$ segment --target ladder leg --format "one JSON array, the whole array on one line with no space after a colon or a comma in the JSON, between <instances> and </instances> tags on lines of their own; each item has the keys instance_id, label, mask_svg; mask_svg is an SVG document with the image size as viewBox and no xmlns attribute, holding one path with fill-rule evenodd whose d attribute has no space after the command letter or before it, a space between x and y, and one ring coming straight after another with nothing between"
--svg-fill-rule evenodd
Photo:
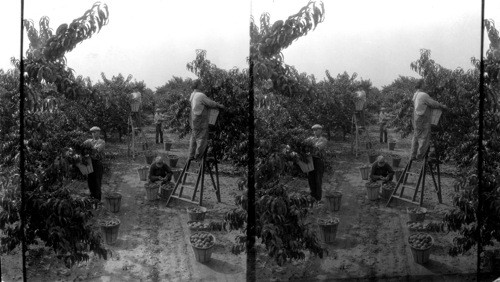
<instances>
[{"instance_id":1,"label":"ladder leg","mask_svg":"<svg viewBox=\"0 0 500 282\"><path fill-rule=\"evenodd\" d=\"M412 160L410 160L405 169L403 172L403 174L401 178L400 176L400 180L402 177L403 181L402 186L399 197L401 197L403 196L404 188L405 188L404 185L406 185L408 176L407 173L408 172L410 171L412 164Z\"/></svg>"},{"instance_id":2,"label":"ladder leg","mask_svg":"<svg viewBox=\"0 0 500 282\"><path fill-rule=\"evenodd\" d=\"M197 178L192 197L192 199L190 200L194 201L195 199L196 193L198 189L198 185L200 184L200 180L203 179L205 165L204 167L204 157L201 161L201 162Z\"/></svg>"},{"instance_id":3,"label":"ladder leg","mask_svg":"<svg viewBox=\"0 0 500 282\"><path fill-rule=\"evenodd\" d=\"M400 186L403 179L404 178L400 176L397 182L396 186L393 191L389 197L389 198L386 204L386 206L387 208L392 200L392 197L397 194L397 190L399 186ZM407 165L403 171L403 174L405 174L409 164L407 164Z\"/></svg>"},{"instance_id":4,"label":"ladder leg","mask_svg":"<svg viewBox=\"0 0 500 282\"><path fill-rule=\"evenodd\" d=\"M427 167L427 158L425 158L424 161L424 165L422 181L422 186L420 198L420 202L419 205L422 206L423 204L424 193L425 183L425 179Z\"/></svg>"},{"instance_id":5,"label":"ladder leg","mask_svg":"<svg viewBox=\"0 0 500 282\"><path fill-rule=\"evenodd\" d=\"M437 169L437 175L438 181L437 190L439 203L442 204L442 200L441 187L440 172L440 168L439 163L436 165Z\"/></svg>"},{"instance_id":6,"label":"ladder leg","mask_svg":"<svg viewBox=\"0 0 500 282\"><path fill-rule=\"evenodd\" d=\"M204 179L206 164L206 152L203 158L203 169L200 171L202 172L201 176L201 180L200 195L199 205L202 206L203 197L204 187Z\"/></svg>"},{"instance_id":7,"label":"ladder leg","mask_svg":"<svg viewBox=\"0 0 500 282\"><path fill-rule=\"evenodd\" d=\"M177 189L178 188L181 181L182 176L184 175L186 171L189 166L190 162L190 160L188 160L188 161L181 172L181 173L178 178L174 187L174 188L171 193L168 199L167 200L166 205L167 207L172 197L175 193ZM182 194L179 194L179 198L180 196ZM181 189L182 191L182 186Z\"/></svg>"},{"instance_id":8,"label":"ladder leg","mask_svg":"<svg viewBox=\"0 0 500 282\"><path fill-rule=\"evenodd\" d=\"M220 187L219 180L218 165L216 160L215 162L215 166L216 180L217 184L216 189L216 195L219 203L221 202Z\"/></svg>"},{"instance_id":9,"label":"ladder leg","mask_svg":"<svg viewBox=\"0 0 500 282\"><path fill-rule=\"evenodd\" d=\"M426 162L426 160L425 159L423 162L423 166L422 166L420 174L416 185L413 197L412 196L412 201L414 201L416 200L416 196L418 193L421 182L423 184L425 181ZM423 190L423 185L422 188Z\"/></svg>"},{"instance_id":10,"label":"ladder leg","mask_svg":"<svg viewBox=\"0 0 500 282\"><path fill-rule=\"evenodd\" d=\"M187 173L191 165L191 160L188 160L188 162L185 167L185 168L179 177L178 181L180 180L182 181L181 188L179 192L179 197L181 197L183 192L184 185L186 181Z\"/></svg>"}]
</instances>

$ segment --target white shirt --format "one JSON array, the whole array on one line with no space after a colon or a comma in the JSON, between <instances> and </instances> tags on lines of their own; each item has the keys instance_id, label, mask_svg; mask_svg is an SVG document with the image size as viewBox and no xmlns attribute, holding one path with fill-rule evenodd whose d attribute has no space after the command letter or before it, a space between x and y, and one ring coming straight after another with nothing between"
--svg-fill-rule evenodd
<instances>
[{"instance_id":1,"label":"white shirt","mask_svg":"<svg viewBox=\"0 0 500 282\"><path fill-rule=\"evenodd\" d=\"M214 108L219 107L219 104L210 99L203 93L195 91L193 91L189 99L191 103L191 109L194 115L201 115L205 107L206 106L210 108Z\"/></svg>"},{"instance_id":2,"label":"white shirt","mask_svg":"<svg viewBox=\"0 0 500 282\"><path fill-rule=\"evenodd\" d=\"M432 99L427 93L419 91L417 91L418 92L415 92L412 101L413 99L414 105L414 110L417 115L424 115L425 112L428 106L431 108L439 108L443 106L438 102Z\"/></svg>"}]
</instances>

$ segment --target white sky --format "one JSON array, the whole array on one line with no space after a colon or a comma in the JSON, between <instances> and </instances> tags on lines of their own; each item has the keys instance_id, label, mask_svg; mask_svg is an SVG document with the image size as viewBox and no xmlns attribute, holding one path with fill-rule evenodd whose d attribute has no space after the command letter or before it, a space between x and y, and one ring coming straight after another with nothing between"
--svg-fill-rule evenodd
<instances>
[{"instance_id":1,"label":"white sky","mask_svg":"<svg viewBox=\"0 0 500 282\"><path fill-rule=\"evenodd\" d=\"M168 0L106 0L110 13L109 24L90 39L83 42L67 55L68 66L74 69L77 75L89 76L95 82L100 79L100 73L104 72L108 78L121 72L124 76L131 74L139 81L143 80L149 88L154 89L166 83L172 76L195 77L186 68L186 64L194 59L196 49L205 49L209 60L222 68L228 69L233 67L246 68L246 58L248 54L248 30L249 17L252 12L257 22L262 12L268 11L271 16L271 23L279 19L285 19L307 4L307 0L196 0L172 1ZM334 76L345 71L350 73L357 72L359 77L370 79L377 88L389 84L400 75L417 76L409 67L411 62L417 60L421 48L431 49L433 60L448 68L470 68L470 57L479 57L480 23L480 1L462 0L422 0L416 1L386 0L361 0L339 1L325 0L325 21L314 31L294 43L283 52L286 64L293 65L301 72L313 73L318 79L323 79L326 68ZM67 23L82 15L96 1L78 0L25 0L25 18L32 19L37 25L41 16L47 15L54 30L62 23ZM19 57L20 0L2 0L0 7L0 37L6 39L0 46L0 68L10 68L10 56ZM486 18L494 18L500 24L500 1L486 0ZM25 36L25 46L29 42Z\"/></svg>"}]
</instances>

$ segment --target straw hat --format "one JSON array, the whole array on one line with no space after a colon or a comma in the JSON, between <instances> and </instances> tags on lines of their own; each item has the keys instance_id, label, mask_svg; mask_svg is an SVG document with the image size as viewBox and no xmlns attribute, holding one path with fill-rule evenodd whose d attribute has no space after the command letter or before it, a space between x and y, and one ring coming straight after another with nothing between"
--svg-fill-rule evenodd
<instances>
[{"instance_id":1,"label":"straw hat","mask_svg":"<svg viewBox=\"0 0 500 282\"><path fill-rule=\"evenodd\" d=\"M90 132L98 131L102 131L101 130L99 127L95 126L91 128L90 127Z\"/></svg>"},{"instance_id":2,"label":"straw hat","mask_svg":"<svg viewBox=\"0 0 500 282\"><path fill-rule=\"evenodd\" d=\"M318 129L322 129L323 127L321 125L317 124L313 125L312 128L313 130Z\"/></svg>"}]
</instances>

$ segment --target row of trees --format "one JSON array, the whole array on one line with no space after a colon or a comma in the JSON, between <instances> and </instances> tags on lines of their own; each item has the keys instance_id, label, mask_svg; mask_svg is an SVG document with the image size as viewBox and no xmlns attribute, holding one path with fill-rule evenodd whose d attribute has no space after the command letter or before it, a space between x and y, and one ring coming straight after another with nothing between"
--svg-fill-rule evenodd
<instances>
[{"instance_id":1,"label":"row of trees","mask_svg":"<svg viewBox=\"0 0 500 282\"><path fill-rule=\"evenodd\" d=\"M46 17L41 18L38 31L30 20L24 23L31 43L24 62L26 73L26 156L30 161L26 168L27 202L27 243L35 243L39 238L69 264L88 258L89 249L105 258L108 252L100 245L99 236L87 224L91 217L90 201L71 194L64 186L65 179L72 177L65 155L67 148L81 144L90 125L98 125L108 134L125 135L130 99L126 94L135 91L143 93L144 108L151 111L157 107L167 110L169 125L183 136L189 132L189 97L192 80L175 77L154 92L146 88L143 82L132 81L132 77L113 76L110 80L102 73L102 81L94 84L88 79L76 77L66 63L64 55L107 24L108 12L106 5L97 4L69 25L62 24L54 34ZM330 136L338 132L345 138L350 132L350 121L354 108L353 93L362 88L370 97L369 110L376 111L382 106L396 106L397 119L392 123L403 136L411 132L411 99L416 79L401 76L380 91L373 87L369 80L358 79L356 74L343 73L333 77L326 70L326 80L316 81L314 76L301 73L285 63L281 52L295 41L315 29L324 19L323 3L310 2L297 13L283 21L279 20L271 24L269 14L263 14L257 22L251 21L250 61L253 65L255 99L256 212L257 220L256 233L270 255L280 264L305 257L305 251L322 257L325 252L309 224L304 221L308 208L314 199L306 194L289 192L283 182L284 176L297 173L291 152L296 151L302 158L312 147L304 141L312 124L321 122ZM435 147L440 160L457 162L457 175L463 175L461 185L473 184L477 162L477 129L477 112L470 118L471 109L478 109L479 61L473 60L473 70L448 70L430 59L430 50L422 50L419 59L410 65L424 79L429 92L452 109L436 129ZM492 22L485 22L491 43L486 60L486 87L488 95L485 116L485 180L482 184L486 205L479 212L477 190L466 190L454 200L456 207L445 219L451 229L461 232L451 253L456 254L467 251L478 241L488 244L499 240L499 216L487 216L482 227L482 237L477 239L477 213L497 215L500 209L498 159L500 147L498 136L498 93L500 40ZM248 115L249 70L223 70L210 62L205 51L197 49L195 59L186 66L200 79L207 94L228 108L220 116L215 132L213 151L217 156L243 168L248 162L248 131L246 127ZM20 204L19 181L16 169L19 165L19 62L14 60L14 70L0 71L0 112L4 118L0 123L0 155L2 159L2 191L0 219L2 251L12 250L20 243L21 233L19 222ZM231 227L245 231L248 209L247 194L236 197L237 208L225 216ZM245 249L245 236L240 236L234 252ZM327 152L329 162L334 154Z\"/></svg>"},{"instance_id":2,"label":"row of trees","mask_svg":"<svg viewBox=\"0 0 500 282\"><path fill-rule=\"evenodd\" d=\"M145 102L142 108L153 111L153 92L142 82L132 81L132 76L125 77L120 74L109 79L102 73L102 81L95 84L88 78L74 75L73 70L66 65L65 54L96 33L108 22L109 13L106 4L96 3L80 17L68 24L61 24L55 32L49 27L49 17L42 17L37 29L32 21L25 19L24 24L29 40L29 46L23 62L25 73L25 140L24 145L25 161L25 241L28 245L41 242L51 249L69 266L79 261L87 259L89 250L103 258L107 258L107 251L101 244L100 234L90 225L92 201L71 192L66 185L69 179L82 177L71 164L66 154L69 148L79 148L85 139L89 138L88 129L95 124L102 129L105 137L116 133L120 138L127 133L127 119L130 113L131 91L142 92ZM9 252L21 243L22 233L20 226L21 203L19 171L20 154L19 137L20 132L19 107L20 96L19 91L20 61L12 59L13 69L6 71L0 70L0 153L1 161L0 166L1 190L0 205L1 253Z\"/></svg>"}]
</instances>

